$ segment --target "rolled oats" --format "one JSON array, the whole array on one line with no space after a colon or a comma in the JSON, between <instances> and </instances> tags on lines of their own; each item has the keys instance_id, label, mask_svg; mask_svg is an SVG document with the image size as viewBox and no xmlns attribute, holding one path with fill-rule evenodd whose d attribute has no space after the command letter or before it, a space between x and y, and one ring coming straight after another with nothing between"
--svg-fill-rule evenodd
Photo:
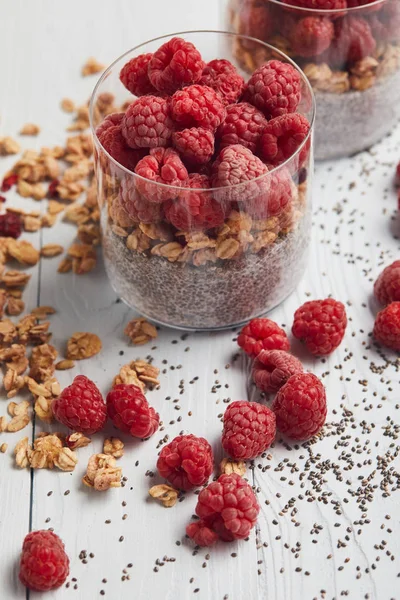
<instances>
[{"instance_id":1,"label":"rolled oats","mask_svg":"<svg viewBox=\"0 0 400 600\"><path fill-rule=\"evenodd\" d=\"M10 297L7 304L6 312L11 316L16 316L20 315L23 311L25 307L25 302L24 304L23 300Z\"/></svg>"},{"instance_id":2,"label":"rolled oats","mask_svg":"<svg viewBox=\"0 0 400 600\"><path fill-rule=\"evenodd\" d=\"M30 417L28 411L31 404L27 401L23 401L19 403L11 402L8 406L8 411L12 419L8 422L7 427L7 432L16 432L21 430L27 426L30 421Z\"/></svg>"},{"instance_id":3,"label":"rolled oats","mask_svg":"<svg viewBox=\"0 0 400 600\"><path fill-rule=\"evenodd\" d=\"M115 458L119 458L123 456L124 452L124 443L119 438L111 437L105 439L103 446L103 453L106 455L110 455Z\"/></svg>"},{"instance_id":4,"label":"rolled oats","mask_svg":"<svg viewBox=\"0 0 400 600\"><path fill-rule=\"evenodd\" d=\"M1 453L5 453L6 452L8 448L8 444L6 443L2 443L0 446L0 451Z\"/></svg>"},{"instance_id":5,"label":"rolled oats","mask_svg":"<svg viewBox=\"0 0 400 600\"><path fill-rule=\"evenodd\" d=\"M78 461L76 453L71 449L67 447L63 447L60 451L54 458L54 465L60 470L68 472L73 471Z\"/></svg>"},{"instance_id":6,"label":"rolled oats","mask_svg":"<svg viewBox=\"0 0 400 600\"><path fill-rule=\"evenodd\" d=\"M102 348L102 344L100 339L96 334L85 332L75 332L67 342L67 358L73 360L80 360L89 358L99 353Z\"/></svg>"},{"instance_id":7,"label":"rolled oats","mask_svg":"<svg viewBox=\"0 0 400 600\"><path fill-rule=\"evenodd\" d=\"M73 450L74 450L81 447L85 447L91 443L91 439L87 437L85 437L83 433L75 432L66 437L66 442L67 446Z\"/></svg>"},{"instance_id":8,"label":"rolled oats","mask_svg":"<svg viewBox=\"0 0 400 600\"><path fill-rule=\"evenodd\" d=\"M51 423L53 421L52 400L43 396L38 396L35 401L34 408L35 413L39 419L47 423Z\"/></svg>"},{"instance_id":9,"label":"rolled oats","mask_svg":"<svg viewBox=\"0 0 400 600\"><path fill-rule=\"evenodd\" d=\"M5 137L0 138L0 155L4 155L3 156L7 155L16 154L20 152L20 146L17 141L12 138L9 136Z\"/></svg>"},{"instance_id":10,"label":"rolled oats","mask_svg":"<svg viewBox=\"0 0 400 600\"><path fill-rule=\"evenodd\" d=\"M159 484L149 489L149 495L153 498L157 499L162 503L164 507L171 507L175 505L178 499L178 491L172 487L165 484Z\"/></svg>"},{"instance_id":11,"label":"rolled oats","mask_svg":"<svg viewBox=\"0 0 400 600\"><path fill-rule=\"evenodd\" d=\"M99 73L103 71L105 67L94 58L92 57L91 57L87 59L81 70L81 75L86 76Z\"/></svg>"},{"instance_id":12,"label":"rolled oats","mask_svg":"<svg viewBox=\"0 0 400 600\"><path fill-rule=\"evenodd\" d=\"M94 454L89 460L86 474L82 481L86 485L100 491L104 491L112 487L120 487L121 483L122 469L116 467L116 461L114 457L106 454Z\"/></svg>"},{"instance_id":13,"label":"rolled oats","mask_svg":"<svg viewBox=\"0 0 400 600\"><path fill-rule=\"evenodd\" d=\"M225 474L229 475L234 473L240 476L244 476L246 472L246 463L243 461L235 461L224 457L220 464L220 470L221 474Z\"/></svg>"},{"instance_id":14,"label":"rolled oats","mask_svg":"<svg viewBox=\"0 0 400 600\"><path fill-rule=\"evenodd\" d=\"M17 374L17 372L12 369L7 369L7 370L3 378L3 384L4 388L7 392L7 398L12 398L17 394L19 390L23 388L25 384L24 378ZM27 421L29 423L29 416ZM27 423L22 426L25 427ZM16 432L19 429L15 429Z\"/></svg>"},{"instance_id":15,"label":"rolled oats","mask_svg":"<svg viewBox=\"0 0 400 600\"><path fill-rule=\"evenodd\" d=\"M60 361L55 364L55 369L58 370L67 370L73 368L75 365L74 361L66 359Z\"/></svg>"},{"instance_id":16,"label":"rolled oats","mask_svg":"<svg viewBox=\"0 0 400 600\"><path fill-rule=\"evenodd\" d=\"M74 112L75 108L75 104L74 103L71 99L67 98L64 98L61 102L61 107L64 112L70 113Z\"/></svg>"},{"instance_id":17,"label":"rolled oats","mask_svg":"<svg viewBox=\"0 0 400 600\"><path fill-rule=\"evenodd\" d=\"M31 275L17 270L9 270L4 273L1 277L1 281L8 287L23 287L27 284L31 277Z\"/></svg>"},{"instance_id":18,"label":"rolled oats","mask_svg":"<svg viewBox=\"0 0 400 600\"><path fill-rule=\"evenodd\" d=\"M35 136L39 134L40 132L40 128L38 125L31 123L26 123L21 129L19 133L21 134L19 135Z\"/></svg>"},{"instance_id":19,"label":"rolled oats","mask_svg":"<svg viewBox=\"0 0 400 600\"><path fill-rule=\"evenodd\" d=\"M63 246L56 244L47 244L42 247L41 251L41 255L44 257L54 257L60 255L64 250Z\"/></svg>"},{"instance_id":20,"label":"rolled oats","mask_svg":"<svg viewBox=\"0 0 400 600\"><path fill-rule=\"evenodd\" d=\"M20 468L26 468L30 466L30 458L31 450L29 444L28 437L25 437L16 444L14 451L16 463Z\"/></svg>"},{"instance_id":21,"label":"rolled oats","mask_svg":"<svg viewBox=\"0 0 400 600\"><path fill-rule=\"evenodd\" d=\"M126 326L124 330L124 334L129 337L133 344L137 345L141 345L146 343L151 340L156 338L158 334L156 327L152 324L148 322L145 318L138 318L130 321Z\"/></svg>"},{"instance_id":22,"label":"rolled oats","mask_svg":"<svg viewBox=\"0 0 400 600\"><path fill-rule=\"evenodd\" d=\"M16 259L19 263L29 265L31 266L36 265L39 260L40 256L39 252L34 248L30 242L23 240L18 241L10 238L7 249L10 256Z\"/></svg>"}]
</instances>

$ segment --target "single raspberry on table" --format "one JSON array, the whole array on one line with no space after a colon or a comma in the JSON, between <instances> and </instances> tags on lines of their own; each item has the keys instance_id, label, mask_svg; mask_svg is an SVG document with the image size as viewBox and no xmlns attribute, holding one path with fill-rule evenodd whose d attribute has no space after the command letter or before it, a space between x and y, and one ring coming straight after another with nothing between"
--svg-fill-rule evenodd
<instances>
[{"instance_id":1,"label":"single raspberry on table","mask_svg":"<svg viewBox=\"0 0 400 600\"><path fill-rule=\"evenodd\" d=\"M122 133L128 145L132 148L147 148L164 147L169 145L173 130L173 123L170 114L169 104L167 100L156 96L149 95L140 97L129 106L122 122Z\"/></svg>"},{"instance_id":2,"label":"single raspberry on table","mask_svg":"<svg viewBox=\"0 0 400 600\"><path fill-rule=\"evenodd\" d=\"M308 301L296 310L292 330L293 336L304 342L308 350L314 355L318 355L322 356L330 354L339 346L344 336L347 324L347 318L345 308L342 303L331 298L321 300Z\"/></svg>"},{"instance_id":3,"label":"single raspberry on table","mask_svg":"<svg viewBox=\"0 0 400 600\"><path fill-rule=\"evenodd\" d=\"M214 132L223 121L226 115L225 107L221 97L213 88L207 86L197 85L191 85L174 93L170 101L171 116L174 122L181 128L202 127Z\"/></svg>"},{"instance_id":4,"label":"single raspberry on table","mask_svg":"<svg viewBox=\"0 0 400 600\"><path fill-rule=\"evenodd\" d=\"M157 430L159 426L159 415L150 405L139 387L131 384L116 384L107 395L107 414L115 426L122 431L140 439L146 439L152 436Z\"/></svg>"},{"instance_id":5,"label":"single raspberry on table","mask_svg":"<svg viewBox=\"0 0 400 600\"><path fill-rule=\"evenodd\" d=\"M352 16L347 17L335 23L335 37L329 50L329 56L333 63L340 66L346 63L355 63L373 54L376 47L376 42L373 36L370 25L366 19Z\"/></svg>"},{"instance_id":6,"label":"single raspberry on table","mask_svg":"<svg viewBox=\"0 0 400 600\"><path fill-rule=\"evenodd\" d=\"M124 86L133 94L138 97L149 94L157 95L157 91L150 81L148 74L148 66L153 54L151 53L146 53L133 58L124 65L120 72L120 79Z\"/></svg>"},{"instance_id":7,"label":"single raspberry on table","mask_svg":"<svg viewBox=\"0 0 400 600\"><path fill-rule=\"evenodd\" d=\"M326 419L327 409L325 388L319 379L314 374L308 373L300 373L292 375L278 392L273 402L272 409L275 412L277 429L282 433L295 440L305 440L318 433L324 424Z\"/></svg>"},{"instance_id":8,"label":"single raspberry on table","mask_svg":"<svg viewBox=\"0 0 400 600\"><path fill-rule=\"evenodd\" d=\"M255 318L242 328L237 340L238 345L250 356L254 358L263 350L290 350L290 345L287 336L284 330L278 326L275 322L267 318Z\"/></svg>"},{"instance_id":9,"label":"single raspberry on table","mask_svg":"<svg viewBox=\"0 0 400 600\"><path fill-rule=\"evenodd\" d=\"M201 55L192 43L180 38L173 38L165 43L154 53L149 62L148 67L148 74L151 84L160 92L171 94L182 87L196 83L201 77L204 65Z\"/></svg>"},{"instance_id":10,"label":"single raspberry on table","mask_svg":"<svg viewBox=\"0 0 400 600\"><path fill-rule=\"evenodd\" d=\"M180 435L175 438L168 444L162 448L157 462L157 466L160 476L168 480L175 488L183 490L189 490L206 483L213 471L213 454L211 446L206 439L189 434L190 435Z\"/></svg>"},{"instance_id":11,"label":"single raspberry on table","mask_svg":"<svg viewBox=\"0 0 400 600\"><path fill-rule=\"evenodd\" d=\"M225 474L221 475L218 480L211 483L199 493L196 509L196 513L205 525L212 530L224 541L230 541L247 538L256 521L260 508L252 488L242 477L234 473L229 475Z\"/></svg>"},{"instance_id":12,"label":"single raspberry on table","mask_svg":"<svg viewBox=\"0 0 400 600\"><path fill-rule=\"evenodd\" d=\"M244 204L244 210L255 219L267 219L273 216L279 216L290 207L293 194L293 183L289 172L285 167L280 170L272 173L265 177L263 184L264 191L258 195L254 195L248 198Z\"/></svg>"},{"instance_id":13,"label":"single raspberry on table","mask_svg":"<svg viewBox=\"0 0 400 600\"><path fill-rule=\"evenodd\" d=\"M227 106L225 121L217 128L216 137L220 148L233 145L239 144L251 150L251 152L256 153L261 135L267 122L262 112L247 102L242 102Z\"/></svg>"},{"instance_id":14,"label":"single raspberry on table","mask_svg":"<svg viewBox=\"0 0 400 600\"><path fill-rule=\"evenodd\" d=\"M329 18L320 16L314 17L310 16L299 20L294 26L290 33L289 38L294 54L304 57L311 57L319 55L328 49L334 37L335 31L333 23Z\"/></svg>"},{"instance_id":15,"label":"single raspberry on table","mask_svg":"<svg viewBox=\"0 0 400 600\"><path fill-rule=\"evenodd\" d=\"M247 84L244 93L243 100L250 103L263 112L268 119L288 113L295 112L301 99L301 78L299 72L291 64L282 62L277 60L270 60L254 71Z\"/></svg>"},{"instance_id":16,"label":"single raspberry on table","mask_svg":"<svg viewBox=\"0 0 400 600\"><path fill-rule=\"evenodd\" d=\"M19 238L22 232L22 223L21 218L18 214L9 212L0 216L0 237L11 237L15 239Z\"/></svg>"},{"instance_id":17,"label":"single raspberry on table","mask_svg":"<svg viewBox=\"0 0 400 600\"><path fill-rule=\"evenodd\" d=\"M89 435L100 431L104 426L107 419L106 405L100 392L96 385L84 375L79 375L74 378L72 383L62 391L60 396L52 402L52 408L55 418L61 423L73 430L79 432Z\"/></svg>"},{"instance_id":18,"label":"single raspberry on table","mask_svg":"<svg viewBox=\"0 0 400 600\"><path fill-rule=\"evenodd\" d=\"M303 371L303 367L301 362L297 358L285 351L279 350L262 350L257 356L253 364L252 371L252 378L258 389L266 393L276 393L287 381L293 375Z\"/></svg>"},{"instance_id":19,"label":"single raspberry on table","mask_svg":"<svg viewBox=\"0 0 400 600\"><path fill-rule=\"evenodd\" d=\"M214 136L211 131L202 127L194 127L192 128L186 129L173 133L172 138L172 142L174 147L180 154L183 160L192 165L202 165L208 163L214 153Z\"/></svg>"},{"instance_id":20,"label":"single raspberry on table","mask_svg":"<svg viewBox=\"0 0 400 600\"><path fill-rule=\"evenodd\" d=\"M374 295L381 304L386 305L394 301L400 301L400 260L397 260L383 270L375 282L374 287Z\"/></svg>"},{"instance_id":21,"label":"single raspberry on table","mask_svg":"<svg viewBox=\"0 0 400 600\"><path fill-rule=\"evenodd\" d=\"M100 142L106 151L119 163L128 169L134 171L136 164L143 156L143 150L134 150L128 146L122 133L122 126L120 125L113 125L102 130L100 134L97 134Z\"/></svg>"},{"instance_id":22,"label":"single raspberry on table","mask_svg":"<svg viewBox=\"0 0 400 600\"><path fill-rule=\"evenodd\" d=\"M204 69L200 81L199 79L199 84L212 88L219 93L223 100L224 104L228 105L237 102L243 91L245 84L243 77L238 73L234 65L229 61L225 59L216 59L209 62Z\"/></svg>"},{"instance_id":23,"label":"single raspberry on table","mask_svg":"<svg viewBox=\"0 0 400 600\"><path fill-rule=\"evenodd\" d=\"M254 402L242 401L235 401L229 405L224 414L222 440L222 446L228 455L235 460L246 460L253 459L262 454L271 445L275 438L276 430L276 421L274 413L266 406Z\"/></svg>"},{"instance_id":24,"label":"single raspberry on table","mask_svg":"<svg viewBox=\"0 0 400 600\"><path fill-rule=\"evenodd\" d=\"M262 134L260 138L260 154L262 159L267 163L273 166L277 166L295 154L308 135L310 129L310 125L306 117L298 113L289 113L270 120L265 126ZM301 166L305 161L309 153L310 141L308 141L302 149L298 158L296 166Z\"/></svg>"},{"instance_id":25,"label":"single raspberry on table","mask_svg":"<svg viewBox=\"0 0 400 600\"><path fill-rule=\"evenodd\" d=\"M207 547L211 546L216 543L218 539L218 535L206 524L206 522L201 519L191 523L186 527L186 534L199 546L203 547Z\"/></svg>"},{"instance_id":26,"label":"single raspberry on table","mask_svg":"<svg viewBox=\"0 0 400 600\"><path fill-rule=\"evenodd\" d=\"M376 341L386 347L396 351L400 351L400 301L394 301L377 314L373 330L373 335Z\"/></svg>"},{"instance_id":27,"label":"single raspberry on table","mask_svg":"<svg viewBox=\"0 0 400 600\"><path fill-rule=\"evenodd\" d=\"M39 530L29 533L24 539L20 561L19 578L23 585L32 590L37 591L47 591L60 587L65 581L69 573L69 558L65 552L64 545L60 538L52 532L47 530Z\"/></svg>"},{"instance_id":28,"label":"single raspberry on table","mask_svg":"<svg viewBox=\"0 0 400 600\"><path fill-rule=\"evenodd\" d=\"M158 203L148 201L137 191L136 182L131 178L122 179L119 196L119 203L130 219L131 219L135 222L140 222L148 224L160 222L163 218L163 211L161 205Z\"/></svg>"},{"instance_id":29,"label":"single raspberry on table","mask_svg":"<svg viewBox=\"0 0 400 600\"><path fill-rule=\"evenodd\" d=\"M176 190L170 189L166 186L180 187L185 184L188 177L188 173L178 153L171 148L155 148L150 150L150 154L141 159L135 168L135 173L144 179L138 179L136 185L140 193L150 202L163 202L171 198L176 196ZM164 183L164 187L159 185Z\"/></svg>"}]
</instances>

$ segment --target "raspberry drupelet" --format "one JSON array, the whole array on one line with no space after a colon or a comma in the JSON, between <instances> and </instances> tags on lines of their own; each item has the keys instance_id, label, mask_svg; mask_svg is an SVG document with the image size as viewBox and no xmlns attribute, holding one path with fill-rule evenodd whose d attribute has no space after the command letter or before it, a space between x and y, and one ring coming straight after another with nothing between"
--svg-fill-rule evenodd
<instances>
[{"instance_id":1,"label":"raspberry drupelet","mask_svg":"<svg viewBox=\"0 0 400 600\"><path fill-rule=\"evenodd\" d=\"M24 539L20 561L19 574L20 581L28 588L35 591L46 591L58 588L64 583L69 573L69 558L65 552L64 545L60 538L53 531L43 530L39 530L29 533Z\"/></svg>"},{"instance_id":2,"label":"raspberry drupelet","mask_svg":"<svg viewBox=\"0 0 400 600\"><path fill-rule=\"evenodd\" d=\"M202 485L207 482L213 470L213 453L210 444L203 438L191 434L177 436L168 444L162 448L157 463L157 468L161 476L169 481L175 488L183 490L189 490Z\"/></svg>"},{"instance_id":3,"label":"raspberry drupelet","mask_svg":"<svg viewBox=\"0 0 400 600\"><path fill-rule=\"evenodd\" d=\"M170 101L171 116L176 125L180 128L202 127L214 132L220 124L224 121L226 114L225 106L220 95L213 89L209 87L200 85L191 85L175 92Z\"/></svg>"},{"instance_id":4,"label":"raspberry drupelet","mask_svg":"<svg viewBox=\"0 0 400 600\"><path fill-rule=\"evenodd\" d=\"M202 165L209 162L214 153L214 136L211 131L201 127L195 128L196 127L172 133L172 142L175 149L179 152L182 159L190 165Z\"/></svg>"},{"instance_id":5,"label":"raspberry drupelet","mask_svg":"<svg viewBox=\"0 0 400 600\"><path fill-rule=\"evenodd\" d=\"M243 327L238 337L237 342L240 347L250 356L254 358L263 350L290 350L290 343L284 330L277 325L274 321L266 318L256 318Z\"/></svg>"},{"instance_id":6,"label":"raspberry drupelet","mask_svg":"<svg viewBox=\"0 0 400 600\"><path fill-rule=\"evenodd\" d=\"M254 362L252 370L252 378L258 389L266 393L276 393L287 381L293 375L303 371L302 363L295 357L287 352L280 350L262 350L257 356Z\"/></svg>"},{"instance_id":7,"label":"raspberry drupelet","mask_svg":"<svg viewBox=\"0 0 400 600\"><path fill-rule=\"evenodd\" d=\"M231 145L240 144L252 151L251 152L256 153L262 132L267 124L267 121L262 112L247 102L242 102L227 106L225 119L216 132L216 136L220 149Z\"/></svg>"},{"instance_id":8,"label":"raspberry drupelet","mask_svg":"<svg viewBox=\"0 0 400 600\"><path fill-rule=\"evenodd\" d=\"M182 87L196 83L201 77L205 65L199 52L192 43L176 37L165 43L154 53L149 62L148 67L148 74L151 84L160 92L171 94Z\"/></svg>"},{"instance_id":9,"label":"raspberry drupelet","mask_svg":"<svg viewBox=\"0 0 400 600\"><path fill-rule=\"evenodd\" d=\"M279 165L295 154L308 135L310 129L310 125L307 118L298 113L290 113L270 120L264 127L260 140L260 154L262 159L268 164L275 166ZM304 164L305 160L307 159L310 147L310 141L308 141L302 149L296 163L295 168Z\"/></svg>"},{"instance_id":10,"label":"raspberry drupelet","mask_svg":"<svg viewBox=\"0 0 400 600\"><path fill-rule=\"evenodd\" d=\"M222 97L224 104L228 105L237 102L243 91L245 84L243 77L238 73L234 65L229 61L225 59L216 59L209 62L204 69L199 84L204 85L214 89Z\"/></svg>"},{"instance_id":11,"label":"raspberry drupelet","mask_svg":"<svg viewBox=\"0 0 400 600\"><path fill-rule=\"evenodd\" d=\"M150 202L160 203L165 201L176 195L176 190L165 188L156 184L162 183L168 186L179 187L184 186L188 178L188 173L178 153L171 148L155 148L150 150L150 154L141 159L135 168L135 173L141 176L143 180L137 180L136 185L139 192Z\"/></svg>"},{"instance_id":12,"label":"raspberry drupelet","mask_svg":"<svg viewBox=\"0 0 400 600\"><path fill-rule=\"evenodd\" d=\"M253 459L262 454L271 445L275 438L276 430L276 422L275 415L268 407L254 402L242 401L235 401L229 405L224 414L222 441L222 445L227 454L234 459L239 460L246 460Z\"/></svg>"},{"instance_id":13,"label":"raspberry drupelet","mask_svg":"<svg viewBox=\"0 0 400 600\"><path fill-rule=\"evenodd\" d=\"M375 282L374 287L374 295L381 304L386 305L394 301L400 301L400 260L395 261L384 269Z\"/></svg>"},{"instance_id":14,"label":"raspberry drupelet","mask_svg":"<svg viewBox=\"0 0 400 600\"><path fill-rule=\"evenodd\" d=\"M139 98L129 106L122 121L122 133L129 147L136 149L139 148L147 148L164 147L169 145L173 130L173 123L170 114L169 104L166 99L151 95Z\"/></svg>"},{"instance_id":15,"label":"raspberry drupelet","mask_svg":"<svg viewBox=\"0 0 400 600\"><path fill-rule=\"evenodd\" d=\"M347 324L347 318L345 308L342 303L331 298L323 300L308 301L296 310L292 330L294 337L303 341L311 354L323 356L330 354L339 346L344 336Z\"/></svg>"},{"instance_id":16,"label":"raspberry drupelet","mask_svg":"<svg viewBox=\"0 0 400 600\"><path fill-rule=\"evenodd\" d=\"M159 415L150 405L139 387L128 384L119 384L114 386L108 394L106 399L108 416L116 427L122 431L140 439L146 439L152 436L157 430L159 426Z\"/></svg>"},{"instance_id":17,"label":"raspberry drupelet","mask_svg":"<svg viewBox=\"0 0 400 600\"><path fill-rule=\"evenodd\" d=\"M373 335L376 341L386 347L396 351L400 351L400 301L394 301L377 314L373 330Z\"/></svg>"},{"instance_id":18,"label":"raspberry drupelet","mask_svg":"<svg viewBox=\"0 0 400 600\"><path fill-rule=\"evenodd\" d=\"M148 66L153 54L151 53L146 53L133 58L125 64L120 73L120 79L124 86L133 94L138 97L149 94L157 95L157 90L151 83L148 76Z\"/></svg>"},{"instance_id":19,"label":"raspberry drupelet","mask_svg":"<svg viewBox=\"0 0 400 600\"><path fill-rule=\"evenodd\" d=\"M61 423L75 431L90 435L99 431L103 428L107 419L107 412L103 397L95 384L84 375L78 375L74 379L72 384L64 389L58 398L53 401L52 408L55 418Z\"/></svg>"}]
</instances>

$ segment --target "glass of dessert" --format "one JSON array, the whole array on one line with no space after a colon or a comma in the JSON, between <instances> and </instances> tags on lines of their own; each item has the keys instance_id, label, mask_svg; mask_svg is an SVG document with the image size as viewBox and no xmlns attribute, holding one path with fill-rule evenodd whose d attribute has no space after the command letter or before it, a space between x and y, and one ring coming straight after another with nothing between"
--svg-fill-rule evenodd
<instances>
[{"instance_id":1,"label":"glass of dessert","mask_svg":"<svg viewBox=\"0 0 400 600\"><path fill-rule=\"evenodd\" d=\"M319 160L351 155L368 148L390 132L400 118L400 0L380 0L373 2L369 0L229 0L227 12L230 30L263 40L279 48L300 66L309 79L316 95L317 117L315 132L315 157ZM242 57L258 50L244 43L239 50Z\"/></svg>"},{"instance_id":2,"label":"glass of dessert","mask_svg":"<svg viewBox=\"0 0 400 600\"><path fill-rule=\"evenodd\" d=\"M103 254L108 277L116 293L130 306L153 321L182 329L218 329L240 324L275 307L294 290L304 271L310 237L313 152L314 95L306 77L292 61L279 51L260 41L229 33L201 31L164 36L136 47L117 59L105 72L96 86L90 104L99 205L101 212ZM250 65L236 50L244 43L252 44L252 57ZM112 114L100 117L106 99Z\"/></svg>"}]
</instances>

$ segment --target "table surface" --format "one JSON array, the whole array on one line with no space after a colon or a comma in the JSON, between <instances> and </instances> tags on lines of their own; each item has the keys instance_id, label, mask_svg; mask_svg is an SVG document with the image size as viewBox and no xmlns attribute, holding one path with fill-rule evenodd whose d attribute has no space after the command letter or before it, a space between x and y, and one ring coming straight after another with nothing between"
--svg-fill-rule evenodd
<instances>
[{"instance_id":1,"label":"table surface","mask_svg":"<svg viewBox=\"0 0 400 600\"><path fill-rule=\"evenodd\" d=\"M312 246L307 272L297 291L270 316L289 330L295 308L308 299L332 296L346 303L349 319L346 339L327 360L310 359L295 342L293 346L307 368L322 377L327 389L329 412L324 435L318 442L289 447L278 440L268 457L254 461L247 474L262 507L259 520L248 541L195 551L183 532L194 511L197 496L188 493L176 507L167 510L148 498L148 488L159 480L154 474L159 441L167 434L171 439L181 431L207 436L220 460L220 418L226 399L254 398L254 390L249 381L249 364L243 357L231 362L237 349L234 332L191 334L182 338L179 332L163 329L153 346L131 347L123 336L123 327L134 316L113 294L101 265L87 277L57 274L58 259L44 260L29 272L33 275L24 296L28 310L38 305L54 305L58 312L51 318L53 341L62 356L68 335L78 330L96 332L105 344L99 356L77 364L74 370L58 373L61 385L67 385L78 372L90 376L105 393L122 364L151 354L155 365L164 366L160 389L150 393L150 400L160 413L165 428L145 443L127 442L125 455L120 461L126 481L125 487L104 493L91 492L80 483L90 454L101 451L102 436L94 436L91 446L79 450L79 462L73 474L46 470L31 472L14 468L13 446L24 436L58 428L37 421L19 434L1 433L0 441L10 444L7 453L0 456L0 598L23 599L27 593L18 581L18 558L23 538L30 529L53 528L64 539L71 561L70 586L43 595L31 593L30 598L84 599L107 598L228 600L341 598L400 599L398 554L400 549L398 498L395 493L400 484L398 432L399 361L394 354L378 352L369 339L377 307L372 296L372 284L382 267L400 256L393 171L400 154L400 129L371 150L356 157L316 166ZM0 91L1 135L15 135L23 123L31 121L43 127L38 139L21 139L24 147L63 144L69 117L59 109L60 98L68 96L79 102L87 100L96 78L81 78L80 68L89 55L107 63L133 45L165 32L183 29L218 28L219 10L217 1L189 2L182 11L180 0L136 2L129 0L69 2L2 0L0 24ZM25 235L36 247L55 242L68 246L74 236L75 227L61 221L56 227ZM10 194L7 201L18 206L45 209L45 205ZM2 159L1 168L4 173L14 160ZM7 400L1 401L0 415L6 414ZM82 561L81 550L95 556Z\"/></svg>"}]
</instances>

